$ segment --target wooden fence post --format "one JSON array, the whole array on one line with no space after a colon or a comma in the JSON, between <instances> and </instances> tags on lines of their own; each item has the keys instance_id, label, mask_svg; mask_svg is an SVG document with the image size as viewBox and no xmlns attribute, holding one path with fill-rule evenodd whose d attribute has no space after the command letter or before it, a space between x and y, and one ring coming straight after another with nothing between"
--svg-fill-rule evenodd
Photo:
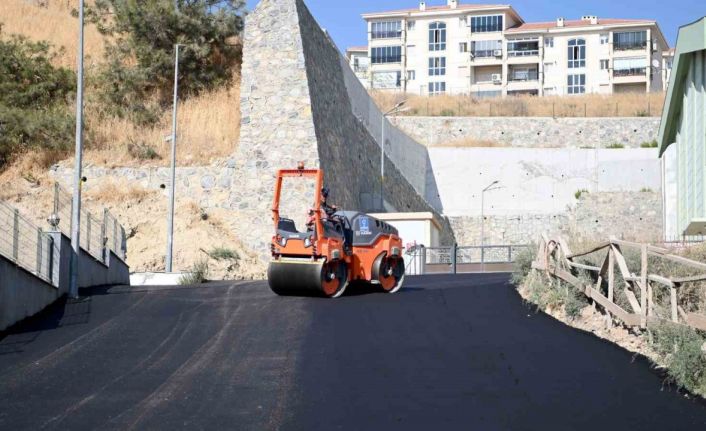
<instances>
[{"instance_id":1,"label":"wooden fence post","mask_svg":"<svg viewBox=\"0 0 706 431\"><path fill-rule=\"evenodd\" d=\"M641 327L646 329L647 319L647 278L648 270L647 266L648 264L647 245L643 244L641 247L641 265L640 288L641 296L640 300L641 310Z\"/></svg>"},{"instance_id":2,"label":"wooden fence post","mask_svg":"<svg viewBox=\"0 0 706 431\"><path fill-rule=\"evenodd\" d=\"M671 314L671 318L674 323L678 323L678 312L677 293L677 289L674 285L670 287L670 292Z\"/></svg>"}]
</instances>

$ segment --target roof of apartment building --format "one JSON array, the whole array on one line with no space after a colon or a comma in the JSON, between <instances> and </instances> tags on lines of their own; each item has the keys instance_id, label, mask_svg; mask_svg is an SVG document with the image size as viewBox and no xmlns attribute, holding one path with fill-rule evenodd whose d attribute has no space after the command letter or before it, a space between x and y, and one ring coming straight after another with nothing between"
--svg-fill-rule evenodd
<instances>
[{"instance_id":1,"label":"roof of apartment building","mask_svg":"<svg viewBox=\"0 0 706 431\"><path fill-rule=\"evenodd\" d=\"M366 46L351 46L353 47L348 47L346 50L346 52L366 52L368 51L368 47Z\"/></svg>"},{"instance_id":2,"label":"roof of apartment building","mask_svg":"<svg viewBox=\"0 0 706 431\"><path fill-rule=\"evenodd\" d=\"M402 15L423 14L437 12L473 11L509 9L519 21L523 21L519 14L515 11L511 5L503 4L459 4L456 6L447 5L431 6L426 6L423 11L419 7L413 8L366 13L361 16L365 19L392 15Z\"/></svg>"},{"instance_id":3,"label":"roof of apartment building","mask_svg":"<svg viewBox=\"0 0 706 431\"><path fill-rule=\"evenodd\" d=\"M596 24L591 24L591 22L583 19L579 20L564 20L563 27L560 27L558 21L544 22L524 23L518 26L506 30L507 33L514 32L543 31L560 28L579 28L597 26L595 25L604 26L631 25L642 24L651 25L657 23L653 20L629 19L621 19L599 18Z\"/></svg>"}]
</instances>

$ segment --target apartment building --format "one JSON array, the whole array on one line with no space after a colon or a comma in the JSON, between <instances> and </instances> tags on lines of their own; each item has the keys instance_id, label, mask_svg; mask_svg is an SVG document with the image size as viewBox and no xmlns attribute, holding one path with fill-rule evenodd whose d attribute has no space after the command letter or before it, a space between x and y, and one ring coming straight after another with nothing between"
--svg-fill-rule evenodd
<instances>
[{"instance_id":1,"label":"apartment building","mask_svg":"<svg viewBox=\"0 0 706 431\"><path fill-rule=\"evenodd\" d=\"M346 57L348 60L351 68L366 88L370 88L370 59L367 46L363 47L351 47L346 50Z\"/></svg>"},{"instance_id":2,"label":"apartment building","mask_svg":"<svg viewBox=\"0 0 706 431\"><path fill-rule=\"evenodd\" d=\"M521 94L540 95L663 91L668 74L663 70L669 62L663 57L670 49L655 20L605 19L587 15L578 20L559 19L549 22L526 23L511 5L460 4L457 0L447 0L446 5L428 6L424 0L414 9L363 14L368 27L368 42L369 69L361 78L370 88L426 94L470 94L479 98Z\"/></svg>"}]
</instances>

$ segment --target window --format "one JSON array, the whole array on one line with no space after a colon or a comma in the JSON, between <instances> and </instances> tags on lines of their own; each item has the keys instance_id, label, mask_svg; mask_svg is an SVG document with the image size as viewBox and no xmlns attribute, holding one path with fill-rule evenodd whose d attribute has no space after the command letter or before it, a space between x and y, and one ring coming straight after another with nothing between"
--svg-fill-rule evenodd
<instances>
[{"instance_id":1,"label":"window","mask_svg":"<svg viewBox=\"0 0 706 431\"><path fill-rule=\"evenodd\" d=\"M622 50L645 49L647 46L647 31L638 31L636 32L632 32L614 33L614 50Z\"/></svg>"},{"instance_id":2,"label":"window","mask_svg":"<svg viewBox=\"0 0 706 431\"><path fill-rule=\"evenodd\" d=\"M376 89L395 89L401 87L401 79L402 75L400 71L388 71L384 72L374 72L372 75L372 87Z\"/></svg>"},{"instance_id":3,"label":"window","mask_svg":"<svg viewBox=\"0 0 706 431\"><path fill-rule=\"evenodd\" d=\"M416 71L414 70L408 70L407 73L407 79L408 81L412 81L416 80Z\"/></svg>"},{"instance_id":4,"label":"window","mask_svg":"<svg viewBox=\"0 0 706 431\"><path fill-rule=\"evenodd\" d=\"M578 74L576 75L568 75L568 84L567 88L568 94L585 94L585 74Z\"/></svg>"},{"instance_id":5,"label":"window","mask_svg":"<svg viewBox=\"0 0 706 431\"><path fill-rule=\"evenodd\" d=\"M446 57L430 57L429 60L429 76L442 76L446 74Z\"/></svg>"},{"instance_id":6,"label":"window","mask_svg":"<svg viewBox=\"0 0 706 431\"><path fill-rule=\"evenodd\" d=\"M371 39L381 39L400 38L402 32L401 25L401 21L386 21L382 22L373 22L371 25Z\"/></svg>"},{"instance_id":7,"label":"window","mask_svg":"<svg viewBox=\"0 0 706 431\"><path fill-rule=\"evenodd\" d=\"M568 42L568 68L580 68L585 67L586 51L585 39L573 39Z\"/></svg>"},{"instance_id":8,"label":"window","mask_svg":"<svg viewBox=\"0 0 706 431\"><path fill-rule=\"evenodd\" d=\"M468 43L466 42L462 42L460 43L459 44L459 52L464 53L468 52Z\"/></svg>"},{"instance_id":9,"label":"window","mask_svg":"<svg viewBox=\"0 0 706 431\"><path fill-rule=\"evenodd\" d=\"M401 63L401 46L389 46L387 47L375 47L371 48L371 59L373 64L396 63Z\"/></svg>"},{"instance_id":10,"label":"window","mask_svg":"<svg viewBox=\"0 0 706 431\"><path fill-rule=\"evenodd\" d=\"M509 81L534 81L538 80L538 71L536 67L512 67L509 71Z\"/></svg>"},{"instance_id":11,"label":"window","mask_svg":"<svg viewBox=\"0 0 706 431\"><path fill-rule=\"evenodd\" d=\"M407 27L409 31L413 31L414 30L416 26L416 22L414 21L408 21L407 23Z\"/></svg>"},{"instance_id":12,"label":"window","mask_svg":"<svg viewBox=\"0 0 706 431\"><path fill-rule=\"evenodd\" d=\"M471 17L471 30L473 33L494 32L499 32L504 30L503 25L503 15L494 15L492 16L477 16Z\"/></svg>"},{"instance_id":13,"label":"window","mask_svg":"<svg viewBox=\"0 0 706 431\"><path fill-rule=\"evenodd\" d=\"M498 56L502 56L502 41L495 41L489 40L487 41L476 41L472 42L471 49L473 56L479 58L495 57L497 53L501 55Z\"/></svg>"},{"instance_id":14,"label":"window","mask_svg":"<svg viewBox=\"0 0 706 431\"><path fill-rule=\"evenodd\" d=\"M429 25L429 51L441 51L446 50L446 24L439 22L434 22Z\"/></svg>"},{"instance_id":15,"label":"window","mask_svg":"<svg viewBox=\"0 0 706 431\"><path fill-rule=\"evenodd\" d=\"M614 60L614 76L618 77L623 76L642 76L646 75L648 63L646 58L642 57L637 57L635 58L623 58Z\"/></svg>"},{"instance_id":16,"label":"window","mask_svg":"<svg viewBox=\"0 0 706 431\"><path fill-rule=\"evenodd\" d=\"M536 39L528 39L526 40L513 40L508 42L508 57L535 56L539 54L539 41Z\"/></svg>"},{"instance_id":17,"label":"window","mask_svg":"<svg viewBox=\"0 0 706 431\"><path fill-rule=\"evenodd\" d=\"M601 34L600 37L600 43L601 45L605 45L609 43L609 35L607 34Z\"/></svg>"},{"instance_id":18,"label":"window","mask_svg":"<svg viewBox=\"0 0 706 431\"><path fill-rule=\"evenodd\" d=\"M554 46L554 38L552 37L548 37L544 39L544 44L545 48L553 48Z\"/></svg>"},{"instance_id":19,"label":"window","mask_svg":"<svg viewBox=\"0 0 706 431\"><path fill-rule=\"evenodd\" d=\"M608 70L609 68L609 60L600 60L600 69L603 70Z\"/></svg>"},{"instance_id":20,"label":"window","mask_svg":"<svg viewBox=\"0 0 706 431\"><path fill-rule=\"evenodd\" d=\"M430 82L428 85L429 94L431 95L435 95L442 94L446 92L446 83L444 82Z\"/></svg>"},{"instance_id":21,"label":"window","mask_svg":"<svg viewBox=\"0 0 706 431\"><path fill-rule=\"evenodd\" d=\"M497 90L499 91L481 91L473 92L472 91L471 96L476 99L485 99L501 97L502 95L502 91Z\"/></svg>"}]
</instances>

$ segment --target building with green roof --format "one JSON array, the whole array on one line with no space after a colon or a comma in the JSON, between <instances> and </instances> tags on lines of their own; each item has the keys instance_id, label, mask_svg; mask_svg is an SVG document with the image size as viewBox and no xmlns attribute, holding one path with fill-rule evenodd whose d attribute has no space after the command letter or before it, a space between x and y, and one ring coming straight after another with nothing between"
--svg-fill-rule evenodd
<instances>
[{"instance_id":1,"label":"building with green roof","mask_svg":"<svg viewBox=\"0 0 706 431\"><path fill-rule=\"evenodd\" d=\"M659 139L661 158L668 152L665 164L670 166L669 170L673 170L675 187L665 186L665 214L673 220L666 220L667 232L681 236L706 235L706 16L693 23L680 28L673 67L662 117Z\"/></svg>"}]
</instances>

